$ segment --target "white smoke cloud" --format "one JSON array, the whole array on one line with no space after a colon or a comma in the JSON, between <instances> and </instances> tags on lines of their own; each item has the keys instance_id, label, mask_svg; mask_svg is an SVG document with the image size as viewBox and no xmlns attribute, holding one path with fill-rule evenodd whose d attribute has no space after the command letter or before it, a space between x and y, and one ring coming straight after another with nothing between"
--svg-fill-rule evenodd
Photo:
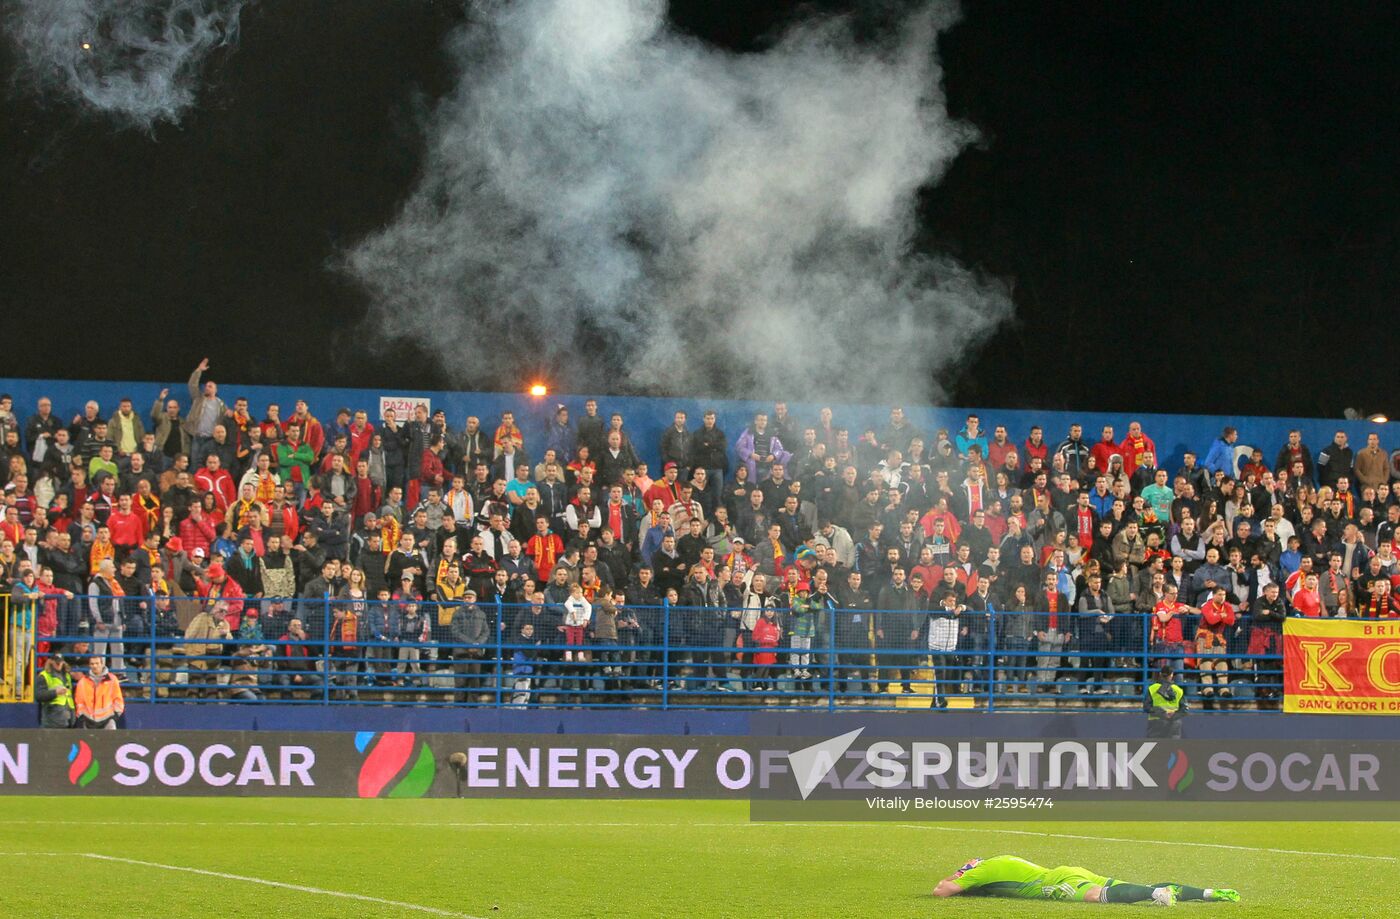
<instances>
[{"instance_id":1,"label":"white smoke cloud","mask_svg":"<svg viewBox=\"0 0 1400 919\"><path fill-rule=\"evenodd\" d=\"M917 191L940 177L977 132L947 116L935 37L958 17L950 2L926 6L881 43L858 42L844 19L800 25L763 53L733 54L680 35L667 27L662 0L491 0L450 39L461 81L430 117L425 173L393 223L350 251L346 266L372 293L383 329L426 344L466 386L480 369L507 374L527 360L554 369L566 384L600 386L600 367L620 367L629 384L678 392L743 395L829 394L876 400L937 395L935 377L959 362L1012 311L1006 289L944 256L913 251ZM608 355L581 353L580 340L603 341Z\"/></svg>"},{"instance_id":2,"label":"white smoke cloud","mask_svg":"<svg viewBox=\"0 0 1400 919\"><path fill-rule=\"evenodd\" d=\"M18 54L20 82L47 96L60 96L129 125L149 130L158 121L177 122L194 103L203 62L214 49L236 45L243 0L12 0L5 17L5 29Z\"/></svg>"}]
</instances>

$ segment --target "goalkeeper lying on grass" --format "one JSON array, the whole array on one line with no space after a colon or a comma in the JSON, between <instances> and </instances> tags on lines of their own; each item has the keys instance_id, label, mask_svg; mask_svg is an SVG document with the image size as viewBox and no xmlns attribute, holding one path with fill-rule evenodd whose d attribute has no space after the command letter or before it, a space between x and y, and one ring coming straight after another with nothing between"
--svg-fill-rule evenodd
<instances>
[{"instance_id":1,"label":"goalkeeper lying on grass","mask_svg":"<svg viewBox=\"0 0 1400 919\"><path fill-rule=\"evenodd\" d=\"M1004 855L983 859L972 859L953 874L939 882L933 893L939 897L965 895L1094 902L1099 903L1131 903L1149 901L1156 905L1173 906L1180 900L1197 900L1217 902L1236 902L1240 899L1236 890L1221 888L1203 888L1171 883L1139 885L1100 876L1083 868L1063 866L1046 868L1015 856Z\"/></svg>"}]
</instances>

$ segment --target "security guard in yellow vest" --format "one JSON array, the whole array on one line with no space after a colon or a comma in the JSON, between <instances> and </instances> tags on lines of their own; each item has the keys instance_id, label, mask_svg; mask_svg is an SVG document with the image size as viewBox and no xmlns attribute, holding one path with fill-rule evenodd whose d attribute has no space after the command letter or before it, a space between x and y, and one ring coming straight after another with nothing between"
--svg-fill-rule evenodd
<instances>
[{"instance_id":1,"label":"security guard in yellow vest","mask_svg":"<svg viewBox=\"0 0 1400 919\"><path fill-rule=\"evenodd\" d=\"M76 710L72 678L65 659L60 653L52 653L35 681L34 694L40 709L40 725L45 728L68 728L73 725Z\"/></svg>"},{"instance_id":2,"label":"security guard in yellow vest","mask_svg":"<svg viewBox=\"0 0 1400 919\"><path fill-rule=\"evenodd\" d=\"M1182 721L1187 711L1185 690L1174 683L1174 671L1170 665L1164 665L1159 669L1157 680L1148 686L1144 705L1148 718L1147 737L1152 738L1180 738L1182 734Z\"/></svg>"}]
</instances>

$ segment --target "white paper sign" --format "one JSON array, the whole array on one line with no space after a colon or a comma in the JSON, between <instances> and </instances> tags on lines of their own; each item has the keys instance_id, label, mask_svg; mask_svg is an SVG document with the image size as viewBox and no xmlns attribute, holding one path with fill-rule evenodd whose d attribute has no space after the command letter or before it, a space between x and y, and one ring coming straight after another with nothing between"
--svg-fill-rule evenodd
<instances>
[{"instance_id":1,"label":"white paper sign","mask_svg":"<svg viewBox=\"0 0 1400 919\"><path fill-rule=\"evenodd\" d=\"M394 410L397 423L405 423L413 418L416 405L424 405L430 417L432 412L431 399L426 397L394 396L381 396L378 420L383 419L387 411Z\"/></svg>"}]
</instances>

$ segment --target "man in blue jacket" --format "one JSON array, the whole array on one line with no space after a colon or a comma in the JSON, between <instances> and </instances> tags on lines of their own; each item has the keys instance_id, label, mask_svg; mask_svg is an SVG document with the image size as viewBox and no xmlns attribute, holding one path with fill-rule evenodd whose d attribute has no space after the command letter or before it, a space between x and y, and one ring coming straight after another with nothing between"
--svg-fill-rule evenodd
<instances>
[{"instance_id":1,"label":"man in blue jacket","mask_svg":"<svg viewBox=\"0 0 1400 919\"><path fill-rule=\"evenodd\" d=\"M1217 471L1221 471L1232 477L1236 474L1234 467L1234 446L1238 439L1238 434L1236 428L1227 426L1223 431L1222 435L1213 442L1202 465L1207 470L1212 474Z\"/></svg>"}]
</instances>

